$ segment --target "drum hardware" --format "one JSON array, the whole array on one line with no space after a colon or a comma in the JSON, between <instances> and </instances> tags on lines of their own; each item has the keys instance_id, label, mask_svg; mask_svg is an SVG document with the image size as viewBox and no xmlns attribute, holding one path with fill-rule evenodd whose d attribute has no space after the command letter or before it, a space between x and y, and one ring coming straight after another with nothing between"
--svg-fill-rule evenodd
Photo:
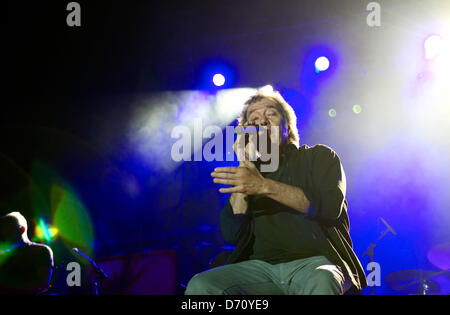
<instances>
[{"instance_id":1,"label":"drum hardware","mask_svg":"<svg viewBox=\"0 0 450 315\"><path fill-rule=\"evenodd\" d=\"M366 256L370 257L371 264L372 263L374 263L374 249L376 245L384 236L390 232L392 232L392 234L397 235L397 234L389 225L384 219L380 217L380 218L385 226L386 226L386 230L381 233L381 234L375 242L370 244L367 250L363 253L362 257ZM375 295L375 285L372 285L372 295Z\"/></svg>"},{"instance_id":2,"label":"drum hardware","mask_svg":"<svg viewBox=\"0 0 450 315\"><path fill-rule=\"evenodd\" d=\"M385 281L391 288L398 292L405 294L416 294L420 295L441 294L446 294L444 289L446 281L450 281L450 274L449 270L446 270L435 272L423 270L416 270L412 269L410 270L401 270L393 272L387 275Z\"/></svg>"}]
</instances>

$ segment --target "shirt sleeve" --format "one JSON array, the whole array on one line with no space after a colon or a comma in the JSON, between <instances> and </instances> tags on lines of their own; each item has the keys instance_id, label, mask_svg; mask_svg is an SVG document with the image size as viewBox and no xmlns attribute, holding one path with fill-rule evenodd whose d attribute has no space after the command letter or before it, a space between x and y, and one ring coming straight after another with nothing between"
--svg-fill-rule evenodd
<instances>
[{"instance_id":1,"label":"shirt sleeve","mask_svg":"<svg viewBox=\"0 0 450 315\"><path fill-rule=\"evenodd\" d=\"M312 166L313 187L304 189L305 195L311 203L307 211L307 216L313 219L320 220L337 220L340 216L344 208L345 197L346 193L346 177L338 155L329 147L323 145L319 145L314 149L316 150Z\"/></svg>"},{"instance_id":2,"label":"shirt sleeve","mask_svg":"<svg viewBox=\"0 0 450 315\"><path fill-rule=\"evenodd\" d=\"M237 244L237 243L248 224L250 220L250 215L246 214L234 214L231 204L229 199L228 199L225 206L222 210L221 215L221 225L222 233L225 239L229 242L233 244Z\"/></svg>"}]
</instances>

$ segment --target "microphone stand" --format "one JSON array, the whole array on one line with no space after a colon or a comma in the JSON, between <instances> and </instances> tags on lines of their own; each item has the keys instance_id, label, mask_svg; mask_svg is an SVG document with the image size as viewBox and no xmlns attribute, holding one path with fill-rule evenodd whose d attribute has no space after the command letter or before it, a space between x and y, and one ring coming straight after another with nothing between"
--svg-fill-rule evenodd
<instances>
[{"instance_id":1,"label":"microphone stand","mask_svg":"<svg viewBox=\"0 0 450 315\"><path fill-rule=\"evenodd\" d=\"M394 236L396 234L385 222L383 219L383 224L384 222L387 226L386 230L381 233L381 234L375 242L370 244L366 251L363 253L362 257L364 257L366 255L370 257L371 264L372 263L374 263L374 249L376 245L385 235L389 233L389 231L393 232ZM372 285L372 295L375 295L375 285Z\"/></svg>"},{"instance_id":2,"label":"microphone stand","mask_svg":"<svg viewBox=\"0 0 450 315\"><path fill-rule=\"evenodd\" d=\"M102 269L96 264L94 260L93 260L85 254L81 252L76 248L73 248L73 251L85 258L90 264L94 269L96 272L96 276L94 277L92 291L92 295L102 295L103 281L104 280L109 278L108 276L103 269Z\"/></svg>"}]
</instances>

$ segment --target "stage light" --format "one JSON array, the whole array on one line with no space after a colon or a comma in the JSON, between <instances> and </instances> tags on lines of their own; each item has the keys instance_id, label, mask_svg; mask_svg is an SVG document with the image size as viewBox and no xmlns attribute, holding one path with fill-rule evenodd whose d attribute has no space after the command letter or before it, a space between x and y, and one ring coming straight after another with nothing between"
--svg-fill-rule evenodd
<instances>
[{"instance_id":1,"label":"stage light","mask_svg":"<svg viewBox=\"0 0 450 315\"><path fill-rule=\"evenodd\" d=\"M194 90L208 90L212 92L216 91L220 89L224 89L233 88L236 82L237 76L236 69L234 65L225 60L219 59L211 59L207 60L200 61L197 67L199 71L195 71L199 74L195 79L196 82L194 86Z\"/></svg>"},{"instance_id":2,"label":"stage light","mask_svg":"<svg viewBox=\"0 0 450 315\"><path fill-rule=\"evenodd\" d=\"M215 85L215 86L219 87L224 85L226 80L225 79L224 75L223 75L219 73L213 76L213 82Z\"/></svg>"},{"instance_id":3,"label":"stage light","mask_svg":"<svg viewBox=\"0 0 450 315\"><path fill-rule=\"evenodd\" d=\"M328 115L332 118L334 118L337 114L336 110L332 108L332 109L329 110Z\"/></svg>"},{"instance_id":4,"label":"stage light","mask_svg":"<svg viewBox=\"0 0 450 315\"><path fill-rule=\"evenodd\" d=\"M439 55L443 47L443 40L440 36L436 35L431 35L425 40L424 44L425 54L425 58L428 60L432 59Z\"/></svg>"},{"instance_id":5,"label":"stage light","mask_svg":"<svg viewBox=\"0 0 450 315\"><path fill-rule=\"evenodd\" d=\"M318 58L317 59L315 63L315 72L317 73L325 71L329 68L330 64L329 59L326 57L323 56Z\"/></svg>"}]
</instances>

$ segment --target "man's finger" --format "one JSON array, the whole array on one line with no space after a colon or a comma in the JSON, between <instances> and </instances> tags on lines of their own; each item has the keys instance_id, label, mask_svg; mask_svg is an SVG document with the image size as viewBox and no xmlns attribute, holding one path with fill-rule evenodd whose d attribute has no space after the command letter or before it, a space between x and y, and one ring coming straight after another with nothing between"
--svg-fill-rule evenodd
<instances>
[{"instance_id":1,"label":"man's finger","mask_svg":"<svg viewBox=\"0 0 450 315\"><path fill-rule=\"evenodd\" d=\"M245 151L245 160L248 161L256 161L258 157L259 154L257 150L257 146L253 142L249 142L246 146Z\"/></svg>"},{"instance_id":2,"label":"man's finger","mask_svg":"<svg viewBox=\"0 0 450 315\"><path fill-rule=\"evenodd\" d=\"M220 173L215 172L211 173L211 176L215 178L224 179L234 179L238 176L236 174L232 173Z\"/></svg>"},{"instance_id":3,"label":"man's finger","mask_svg":"<svg viewBox=\"0 0 450 315\"><path fill-rule=\"evenodd\" d=\"M244 191L242 186L234 186L236 187L224 188L220 188L219 191L221 193L243 193Z\"/></svg>"},{"instance_id":4,"label":"man's finger","mask_svg":"<svg viewBox=\"0 0 450 315\"><path fill-rule=\"evenodd\" d=\"M237 171L237 167L217 167L219 168L215 168L214 173L236 173Z\"/></svg>"},{"instance_id":5,"label":"man's finger","mask_svg":"<svg viewBox=\"0 0 450 315\"><path fill-rule=\"evenodd\" d=\"M235 185L236 184L236 180L228 179L214 178L213 182L219 184L231 185Z\"/></svg>"}]
</instances>

